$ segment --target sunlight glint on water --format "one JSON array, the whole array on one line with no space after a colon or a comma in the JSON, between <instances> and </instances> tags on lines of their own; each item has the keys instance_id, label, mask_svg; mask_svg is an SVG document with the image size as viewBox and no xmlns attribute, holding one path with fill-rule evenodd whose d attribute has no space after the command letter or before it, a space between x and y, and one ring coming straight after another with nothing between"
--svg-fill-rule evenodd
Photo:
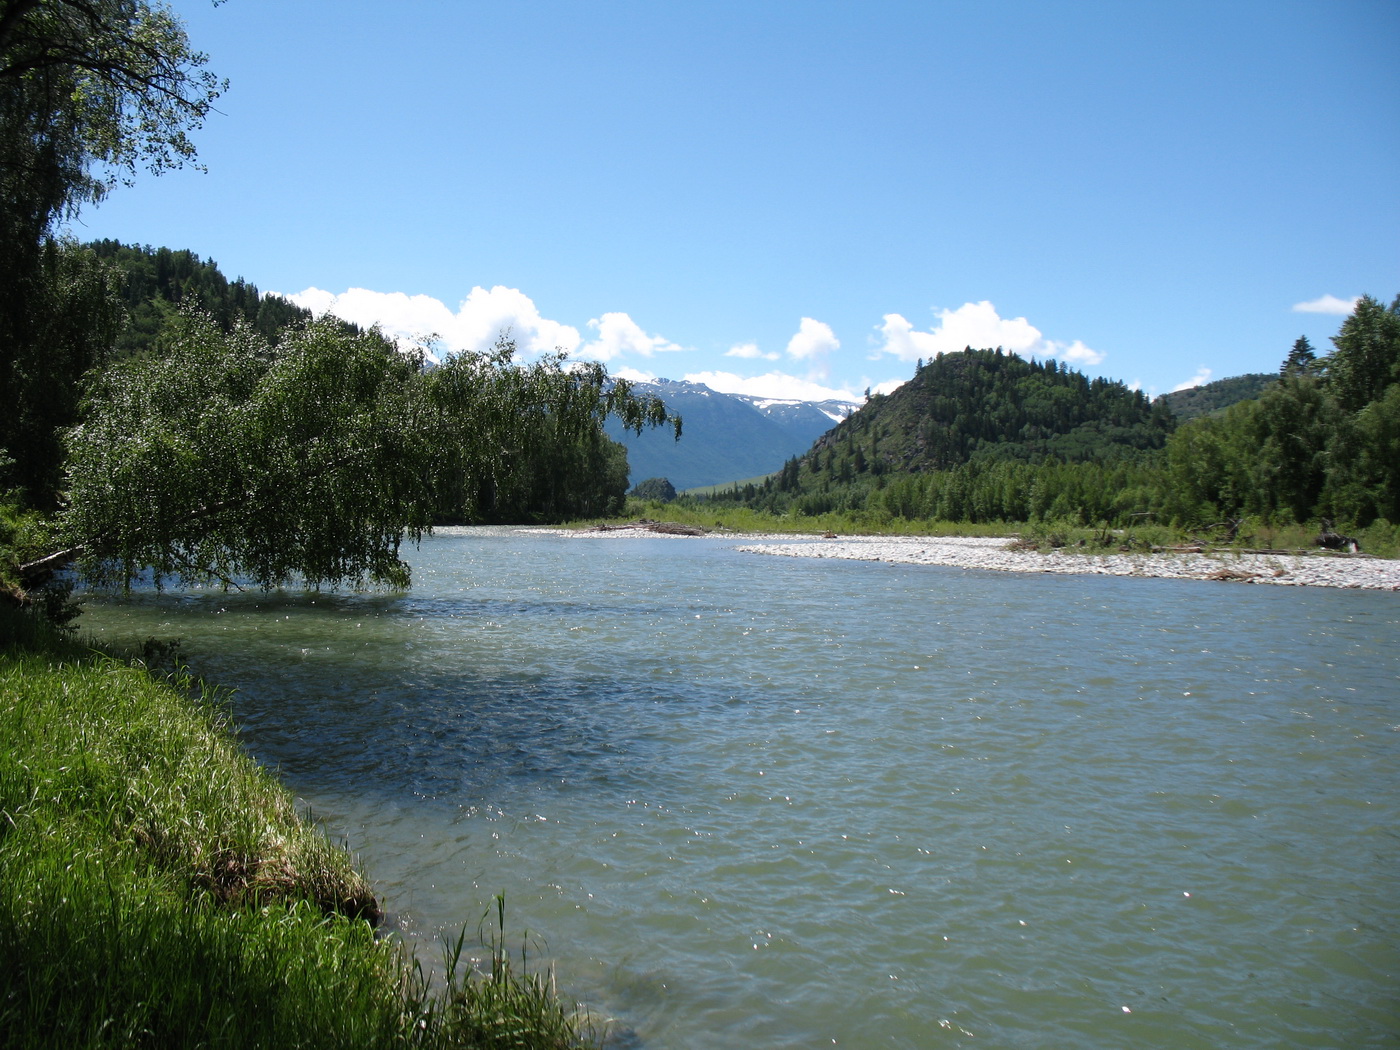
<instances>
[{"instance_id":1,"label":"sunlight glint on water","mask_svg":"<svg viewBox=\"0 0 1400 1050\"><path fill-rule=\"evenodd\" d=\"M170 594L91 599L86 624L110 639L178 636L191 669L239 689L233 709L248 742L360 853L391 909L431 956L438 931L476 923L493 895L504 891L513 934L543 941L565 989L620 1019L633 1045L665 1048L819 1046L1394 1046L1400 1038L1400 604L1396 595L1098 577L1031 576L739 555L720 540L568 538L494 530L448 530L413 555L415 588L404 596Z\"/></svg>"}]
</instances>

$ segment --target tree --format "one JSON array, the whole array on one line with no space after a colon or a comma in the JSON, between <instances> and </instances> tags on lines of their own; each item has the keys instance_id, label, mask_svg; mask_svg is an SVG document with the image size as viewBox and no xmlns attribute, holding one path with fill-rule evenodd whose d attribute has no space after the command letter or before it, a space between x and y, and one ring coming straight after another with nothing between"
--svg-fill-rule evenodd
<instances>
[{"instance_id":1,"label":"tree","mask_svg":"<svg viewBox=\"0 0 1400 1050\"><path fill-rule=\"evenodd\" d=\"M227 84L203 68L208 56L191 49L182 24L166 9L135 0L0 0L0 138L7 240L23 231L27 241L38 241L58 215L102 198L118 181L130 182L139 166L157 173L195 162L195 150L187 134L198 129Z\"/></svg>"},{"instance_id":2,"label":"tree","mask_svg":"<svg viewBox=\"0 0 1400 1050\"><path fill-rule=\"evenodd\" d=\"M1332 338L1335 348L1327 361L1326 374L1328 383L1344 410L1355 412L1383 395L1389 385L1400 381L1400 296L1388 308L1368 294L1358 300L1352 313L1343 323L1337 335Z\"/></svg>"},{"instance_id":3,"label":"tree","mask_svg":"<svg viewBox=\"0 0 1400 1050\"><path fill-rule=\"evenodd\" d=\"M18 410L0 430L0 446L16 460L13 479L39 501L59 464L53 459L53 424L68 425L74 420L33 408L34 398L71 405L78 375L94 362L92 347L84 339L51 353L55 316L48 307L64 299L63 276L45 255L47 240L58 220L74 214L82 204L98 201L119 182L130 182L140 167L157 173L194 162L195 150L187 134L200 126L225 85L203 68L207 57L191 48L181 23L167 10L134 0L0 0L0 403ZM20 417L48 428L46 437L29 445L16 445Z\"/></svg>"},{"instance_id":4,"label":"tree","mask_svg":"<svg viewBox=\"0 0 1400 1050\"><path fill-rule=\"evenodd\" d=\"M1280 368L1280 378L1286 378L1312 374L1315 368L1316 355L1310 342L1304 334L1296 340L1290 352Z\"/></svg>"},{"instance_id":5,"label":"tree","mask_svg":"<svg viewBox=\"0 0 1400 1050\"><path fill-rule=\"evenodd\" d=\"M674 500L678 493L668 478L657 477L643 480L632 489L631 495L637 498L647 500L654 500L664 503Z\"/></svg>"},{"instance_id":6,"label":"tree","mask_svg":"<svg viewBox=\"0 0 1400 1050\"><path fill-rule=\"evenodd\" d=\"M377 332L350 332L332 318L313 321L273 345L244 324L226 334L206 315L178 315L157 354L116 364L93 379L84 421L70 432L69 502L60 520L68 547L22 567L30 577L72 560L88 578L126 583L148 568L158 584L167 577L230 584L243 580L267 588L298 580L308 585L407 585L408 569L398 555L402 540L418 541L445 503L472 508L487 484L503 482L532 452L544 418L561 438L596 433L611 412L633 430L667 421L660 400L634 397L625 381L609 384L601 365L571 366L558 354L527 365L513 363L514 345L505 339L489 354L462 354L431 368L421 353L404 353Z\"/></svg>"},{"instance_id":7,"label":"tree","mask_svg":"<svg viewBox=\"0 0 1400 1050\"><path fill-rule=\"evenodd\" d=\"M26 338L10 342L8 358L1 367L4 411L0 413L0 447L11 459L9 483L30 495L31 502L44 505L60 486L63 460L62 429L73 424L77 417L81 377L104 356L117 337L123 314L117 287L117 275L91 252L70 242L49 241L36 253L36 269L18 283L28 299L22 322Z\"/></svg>"}]
</instances>

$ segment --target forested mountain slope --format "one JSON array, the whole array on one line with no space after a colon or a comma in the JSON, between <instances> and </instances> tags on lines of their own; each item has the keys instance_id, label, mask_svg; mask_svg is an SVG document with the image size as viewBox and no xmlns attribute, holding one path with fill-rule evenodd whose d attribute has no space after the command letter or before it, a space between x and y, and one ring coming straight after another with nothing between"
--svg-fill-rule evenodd
<instances>
[{"instance_id":1,"label":"forested mountain slope","mask_svg":"<svg viewBox=\"0 0 1400 1050\"><path fill-rule=\"evenodd\" d=\"M876 397L820 439L802 461L808 464L821 460L837 465L849 459L854 472L918 472L949 469L969 461L986 459L1032 461L1051 456L1071 461L1101 461L1162 447L1174 424L1171 413L1120 382L1089 378L1055 363L1028 361L1002 350L969 350L941 355L919 368L913 378L890 394Z\"/></svg>"},{"instance_id":2,"label":"forested mountain slope","mask_svg":"<svg viewBox=\"0 0 1400 1050\"><path fill-rule=\"evenodd\" d=\"M120 295L126 308L127 322L118 335L114 349L117 357L147 352L172 308L194 307L210 315L223 330L230 331L235 323L242 320L263 336L275 341L279 333L290 324L311 321L311 312L278 295L262 295L256 285L241 278L230 281L212 259L205 260L191 251L124 244L107 238L87 245L99 258L121 270Z\"/></svg>"},{"instance_id":3,"label":"forested mountain slope","mask_svg":"<svg viewBox=\"0 0 1400 1050\"><path fill-rule=\"evenodd\" d=\"M1239 402L1257 398L1280 380L1277 373L1250 373L1218 380L1195 387L1170 392L1159 396L1155 401L1167 406L1180 422L1222 411Z\"/></svg>"}]
</instances>

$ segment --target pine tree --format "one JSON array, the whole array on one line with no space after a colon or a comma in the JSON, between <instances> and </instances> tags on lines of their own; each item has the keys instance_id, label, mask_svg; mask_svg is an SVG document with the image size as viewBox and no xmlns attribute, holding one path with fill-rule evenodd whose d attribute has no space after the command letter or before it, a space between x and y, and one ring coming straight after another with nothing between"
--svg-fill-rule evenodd
<instances>
[{"instance_id":1,"label":"pine tree","mask_svg":"<svg viewBox=\"0 0 1400 1050\"><path fill-rule=\"evenodd\" d=\"M1305 334L1296 340L1290 352L1280 368L1280 377L1298 376L1312 374L1315 370L1316 355L1312 346Z\"/></svg>"}]
</instances>

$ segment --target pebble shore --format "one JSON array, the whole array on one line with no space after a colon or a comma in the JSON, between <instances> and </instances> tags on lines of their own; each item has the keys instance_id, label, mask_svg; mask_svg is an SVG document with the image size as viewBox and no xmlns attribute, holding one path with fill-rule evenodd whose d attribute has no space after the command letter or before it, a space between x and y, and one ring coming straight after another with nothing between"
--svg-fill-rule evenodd
<instances>
[{"instance_id":1,"label":"pebble shore","mask_svg":"<svg viewBox=\"0 0 1400 1050\"><path fill-rule=\"evenodd\" d=\"M736 548L740 551L778 556L864 560L1028 573L1090 574L1222 581L1285 586L1309 586L1400 591L1400 560L1327 555L1251 554L1138 553L1086 554L1063 551L1045 552L1013 549L1008 538L937 537L933 538L870 536L776 542L748 542Z\"/></svg>"}]
</instances>

